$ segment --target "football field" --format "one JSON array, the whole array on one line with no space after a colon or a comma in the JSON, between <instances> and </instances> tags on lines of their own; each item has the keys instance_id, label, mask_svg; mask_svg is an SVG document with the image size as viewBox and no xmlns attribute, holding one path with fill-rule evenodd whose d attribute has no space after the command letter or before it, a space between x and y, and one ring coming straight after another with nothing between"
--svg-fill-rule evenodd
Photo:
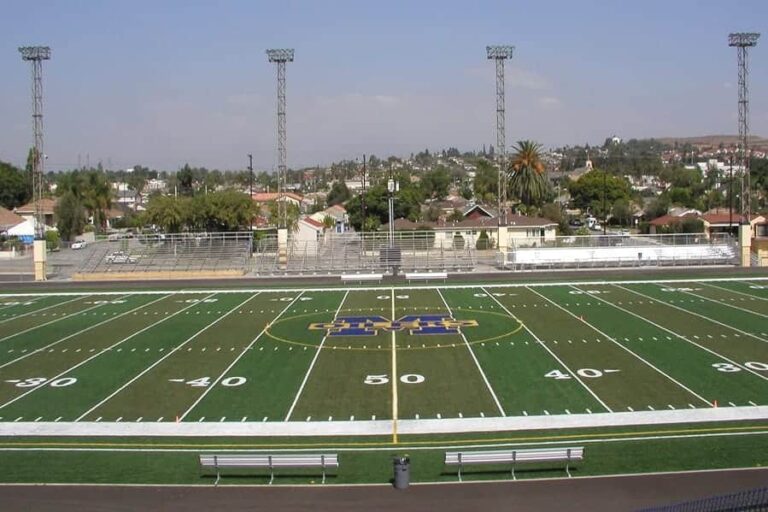
<instances>
[{"instance_id":1,"label":"football field","mask_svg":"<svg viewBox=\"0 0 768 512\"><path fill-rule=\"evenodd\" d=\"M188 435L203 434L236 425L251 436L278 432L308 435L379 434L446 432L559 426L599 426L618 418L626 424L762 418L768 398L768 281L756 278L582 283L334 288L113 292L0 295L0 430L8 436L36 432L46 424L46 434L93 433L94 426L129 427L124 435L154 435L163 426L189 425Z\"/></svg>"}]
</instances>

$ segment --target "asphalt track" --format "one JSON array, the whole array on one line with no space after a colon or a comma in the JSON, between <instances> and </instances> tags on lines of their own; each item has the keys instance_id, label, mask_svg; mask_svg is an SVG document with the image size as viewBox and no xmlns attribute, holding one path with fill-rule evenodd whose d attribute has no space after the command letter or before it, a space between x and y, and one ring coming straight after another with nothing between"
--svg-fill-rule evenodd
<instances>
[{"instance_id":1,"label":"asphalt track","mask_svg":"<svg viewBox=\"0 0 768 512\"><path fill-rule=\"evenodd\" d=\"M338 511L388 510L397 512L428 511L450 512L471 510L482 511L504 510L525 511L565 510L572 511L630 511L756 488L768 485L768 468L754 469L567 479L482 483L415 485L406 490L396 490L389 486L333 486L293 487L197 486L193 487L155 486L62 486L55 485L0 486L0 508L5 511L116 512L140 510L172 512L234 511L249 510L289 511L329 510Z\"/></svg>"}]
</instances>

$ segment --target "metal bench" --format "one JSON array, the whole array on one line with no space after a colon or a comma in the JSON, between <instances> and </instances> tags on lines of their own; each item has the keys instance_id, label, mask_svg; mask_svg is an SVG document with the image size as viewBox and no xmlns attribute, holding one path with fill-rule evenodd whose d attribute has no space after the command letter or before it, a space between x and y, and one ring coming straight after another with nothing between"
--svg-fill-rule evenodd
<instances>
[{"instance_id":1,"label":"metal bench","mask_svg":"<svg viewBox=\"0 0 768 512\"><path fill-rule=\"evenodd\" d=\"M448 276L446 272L415 272L411 273L406 273L405 278L410 282L413 280L422 280L427 281L432 280L436 280L440 279L444 281L446 280Z\"/></svg>"},{"instance_id":2,"label":"metal bench","mask_svg":"<svg viewBox=\"0 0 768 512\"><path fill-rule=\"evenodd\" d=\"M583 460L584 454L584 447L566 447L560 448L521 449L498 451L450 452L445 452L445 466L458 466L458 477L461 482L463 466L470 465L511 465L511 477L515 479L515 468L517 464L553 462L565 462L566 473L570 478L570 463Z\"/></svg>"},{"instance_id":3,"label":"metal bench","mask_svg":"<svg viewBox=\"0 0 768 512\"><path fill-rule=\"evenodd\" d=\"M356 281L361 283L366 282L374 281L381 282L383 278L383 274L345 274L341 275L342 282Z\"/></svg>"},{"instance_id":4,"label":"metal bench","mask_svg":"<svg viewBox=\"0 0 768 512\"><path fill-rule=\"evenodd\" d=\"M201 454L199 458L202 471L215 470L217 478L214 485L217 485L221 478L221 470L228 469L269 469L270 475L269 484L273 483L276 469L285 468L322 468L322 484L326 479L326 469L339 467L337 454L279 454L275 455L269 454Z\"/></svg>"}]
</instances>

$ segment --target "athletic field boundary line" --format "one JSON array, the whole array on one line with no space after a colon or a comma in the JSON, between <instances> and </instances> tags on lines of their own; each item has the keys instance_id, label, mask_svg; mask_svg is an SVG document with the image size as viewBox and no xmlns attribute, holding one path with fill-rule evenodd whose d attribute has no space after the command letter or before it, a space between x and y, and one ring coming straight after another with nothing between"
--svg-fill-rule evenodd
<instances>
[{"instance_id":1,"label":"athletic field boundary line","mask_svg":"<svg viewBox=\"0 0 768 512\"><path fill-rule=\"evenodd\" d=\"M768 298L758 296L723 287L710 284L704 281L691 281L695 283L703 284L708 287L744 296L763 301L768 301ZM742 281L746 284L752 284L746 281Z\"/></svg>"},{"instance_id":2,"label":"athletic field boundary line","mask_svg":"<svg viewBox=\"0 0 768 512\"><path fill-rule=\"evenodd\" d=\"M358 291L391 291L393 286L361 287L314 287L310 286L303 288L286 288L282 289L266 288L197 289L191 290L137 290L128 292L100 291L34 293L27 292L21 293L0 294L0 298L9 297L86 296L102 296L119 295L129 293L133 295L160 294L197 294L254 293L258 292L267 293L296 293L309 291L316 292L353 290ZM665 279L627 280L614 280L580 281L540 282L476 284L445 284L441 286L426 285L410 286L396 286L395 290L429 290L437 288L446 289L503 288L566 286L575 285L577 286L623 284L685 283L697 282L729 282L768 281L767 277L739 277L692 279L673 278Z\"/></svg>"},{"instance_id":3,"label":"athletic field boundary line","mask_svg":"<svg viewBox=\"0 0 768 512\"><path fill-rule=\"evenodd\" d=\"M276 437L293 436L300 437L373 435L390 436L392 432L392 421L388 419L377 420L345 421L237 422L81 422L0 422L0 436L18 436L81 437L94 436L117 437ZM451 434L484 432L527 431L576 428L621 427L668 424L754 420L768 420L768 406L743 406L711 408L560 415L433 419L398 419L398 431L400 435L432 434Z\"/></svg>"},{"instance_id":4,"label":"athletic field boundary line","mask_svg":"<svg viewBox=\"0 0 768 512\"><path fill-rule=\"evenodd\" d=\"M265 453L303 453L321 450L345 453L364 453L387 452L397 450L413 452L422 451L465 450L469 449L556 446L572 444L593 444L671 440L697 439L715 437L737 437L757 435L768 435L768 429L749 432L718 432L691 434L645 435L641 433L631 437L583 438L578 439L516 442L494 442L490 440L486 443L477 442L464 444L425 445L410 445L406 443L372 447L347 447L330 444L321 448L316 447L302 448L249 448L245 447L217 448L200 445L200 447L168 448L92 447L37 447L33 446L23 447L0 447L0 452L78 452L111 453L212 453L233 452L254 454Z\"/></svg>"}]
</instances>

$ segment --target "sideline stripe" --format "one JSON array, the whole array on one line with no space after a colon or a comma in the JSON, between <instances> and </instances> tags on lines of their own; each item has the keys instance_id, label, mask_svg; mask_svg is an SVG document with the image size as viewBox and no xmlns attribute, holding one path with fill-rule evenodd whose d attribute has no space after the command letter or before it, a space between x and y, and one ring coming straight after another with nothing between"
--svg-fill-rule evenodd
<instances>
[{"instance_id":1,"label":"sideline stripe","mask_svg":"<svg viewBox=\"0 0 768 512\"><path fill-rule=\"evenodd\" d=\"M317 348L314 356L302 381L293 401L285 418L284 421L289 421L295 407L301 395L315 364L328 336L328 330L322 339L320 344ZM344 304L349 293L348 289L342 299L337 309L333 318L338 318L339 312Z\"/></svg>"},{"instance_id":2,"label":"sideline stripe","mask_svg":"<svg viewBox=\"0 0 768 512\"><path fill-rule=\"evenodd\" d=\"M624 290L646 298L655 302L690 314L735 331L754 338L760 341L768 343L768 340L756 335L727 324L718 321L701 314L697 313L656 298L617 284L614 284L614 286Z\"/></svg>"},{"instance_id":3,"label":"sideline stripe","mask_svg":"<svg viewBox=\"0 0 768 512\"><path fill-rule=\"evenodd\" d=\"M590 328L626 351L639 360L677 385L709 406L713 405L711 402L689 388L651 363L627 347L620 343L610 336L587 321L580 318L557 303L533 290L529 290L551 303L574 318L579 320ZM580 289L574 286L574 289L578 290Z\"/></svg>"},{"instance_id":4,"label":"sideline stripe","mask_svg":"<svg viewBox=\"0 0 768 512\"><path fill-rule=\"evenodd\" d=\"M398 444L398 427L397 423L398 419L398 408L397 365L397 357L396 334L394 328L391 332L391 355L392 374L391 378L392 386L392 441L394 445ZM393 321L396 317L395 308L395 289L390 287L391 305L391 317Z\"/></svg>"},{"instance_id":5,"label":"sideline stripe","mask_svg":"<svg viewBox=\"0 0 768 512\"><path fill-rule=\"evenodd\" d=\"M534 333L518 318L492 294L488 293L485 286L480 288L498 304L505 311L509 314L509 316L524 325L525 330L534 338L539 345L543 348L564 368L573 376L575 380L579 382L583 388L599 402L608 412L612 413L614 412L592 389L588 387L582 379L580 379L578 374L570 369L551 349L544 344L538 336Z\"/></svg>"},{"instance_id":6,"label":"sideline stripe","mask_svg":"<svg viewBox=\"0 0 768 512\"><path fill-rule=\"evenodd\" d=\"M765 425L741 427L717 427L710 429L679 429L636 432L594 433L538 436L510 437L503 438L415 441L399 446L412 450L438 450L442 449L504 447L538 445L554 445L571 443L575 441L591 443L652 440L679 439L752 435L768 435L768 430ZM285 451L298 452L322 449L356 452L390 451L394 445L388 442L337 442L332 444L324 443L283 443L267 444L203 443L199 444L187 443L126 443L82 442L67 443L33 442L21 441L0 444L0 451L48 450L71 451L97 451L176 452L226 450L238 450L246 452L272 451L279 452Z\"/></svg>"},{"instance_id":7,"label":"sideline stripe","mask_svg":"<svg viewBox=\"0 0 768 512\"><path fill-rule=\"evenodd\" d=\"M105 398L79 416L75 421L78 422L118 394L164 360L169 357L203 332L227 316L259 294L251 295L251 296L225 314L221 316L198 331L182 343L174 348L154 363L146 368L141 372ZM204 302L200 302L192 305L202 305ZM205 298L213 297L216 294L212 294Z\"/></svg>"},{"instance_id":8,"label":"sideline stripe","mask_svg":"<svg viewBox=\"0 0 768 512\"><path fill-rule=\"evenodd\" d=\"M642 280L605 280L554 282L480 284L444 285L439 288L446 289L475 289L479 287L490 288L521 288L531 286L540 287L577 285L578 286L624 284L684 283L692 283L692 278L672 278L668 279ZM234 288L224 289L160 290L147 291L143 290L131 291L131 295L143 295L176 293L193 294L258 293L297 293L306 291L310 288ZM126 292L114 292L93 291L89 292L53 292L42 295L38 293L20 293L0 294L0 298L5 297L71 296L96 295L110 296L123 294ZM389 291L394 287L339 287L310 287L315 292L352 290L359 291ZM744 277L732 278L712 278L703 280L709 282L748 282ZM397 290L431 290L438 287L427 285L398 287ZM750 277L748 281L768 281L768 277Z\"/></svg>"},{"instance_id":9,"label":"sideline stripe","mask_svg":"<svg viewBox=\"0 0 768 512\"><path fill-rule=\"evenodd\" d=\"M499 411L502 416L507 416L507 415L500 402L479 362L462 329L458 328L459 332L476 366L483 380L495 403ZM447 309L449 314L453 317L452 311L441 291L438 289L436 290Z\"/></svg>"}]
</instances>

